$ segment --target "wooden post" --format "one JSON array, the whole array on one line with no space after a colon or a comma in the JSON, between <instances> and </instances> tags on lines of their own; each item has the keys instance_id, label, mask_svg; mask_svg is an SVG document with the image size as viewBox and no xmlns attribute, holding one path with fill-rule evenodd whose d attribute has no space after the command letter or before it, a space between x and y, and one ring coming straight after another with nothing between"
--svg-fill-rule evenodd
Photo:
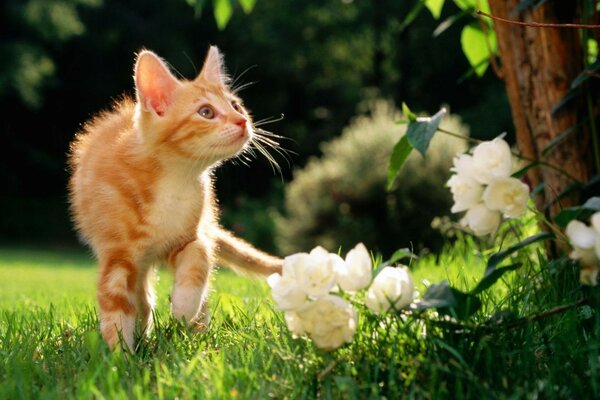
<instances>
[{"instance_id":1,"label":"wooden post","mask_svg":"<svg viewBox=\"0 0 600 400\"><path fill-rule=\"evenodd\" d=\"M566 175L547 167L530 169L528 178L533 187L543 183L545 191L535 199L538 209L547 211L547 216L551 218L563 207L579 204L579 194L576 190L556 201L556 197L577 181L586 182L592 175L593 167L590 132L581 122L585 113L585 104L583 96L574 99L553 114L552 107L562 99L569 90L571 82L583 69L583 54L577 29L527 27L494 21L494 28L497 36L501 66L501 74L506 86L516 130L517 143L522 155L528 158L543 161L562 169ZM573 23L576 13L577 1L548 2L541 6L516 13L520 0L490 0L490 9L494 16L525 22L562 23ZM567 138L544 156L542 153L546 146L568 129L575 127L580 124Z\"/></svg>"}]
</instances>

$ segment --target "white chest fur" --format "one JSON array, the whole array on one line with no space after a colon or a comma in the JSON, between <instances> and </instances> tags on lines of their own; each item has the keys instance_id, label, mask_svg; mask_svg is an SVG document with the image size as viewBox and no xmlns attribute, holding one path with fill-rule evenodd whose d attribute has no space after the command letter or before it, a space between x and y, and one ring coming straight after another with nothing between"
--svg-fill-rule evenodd
<instances>
[{"instance_id":1,"label":"white chest fur","mask_svg":"<svg viewBox=\"0 0 600 400\"><path fill-rule=\"evenodd\" d=\"M162 247L189 235L190 231L197 227L201 217L204 204L207 187L206 179L202 176L192 177L175 173L169 173L162 176L157 185L156 196L147 220L153 232L153 245Z\"/></svg>"}]
</instances>

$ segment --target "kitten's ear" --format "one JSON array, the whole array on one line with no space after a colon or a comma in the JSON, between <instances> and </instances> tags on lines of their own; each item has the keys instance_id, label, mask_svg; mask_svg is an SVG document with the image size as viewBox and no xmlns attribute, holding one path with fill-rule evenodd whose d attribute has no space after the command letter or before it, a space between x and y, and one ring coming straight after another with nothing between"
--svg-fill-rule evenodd
<instances>
[{"instance_id":1,"label":"kitten's ear","mask_svg":"<svg viewBox=\"0 0 600 400\"><path fill-rule=\"evenodd\" d=\"M175 91L180 83L171 73L165 63L154 53L150 51L144 50L138 55L135 67L135 83L138 101L141 105L143 110L148 111L153 110L157 115L162 116L171 102Z\"/></svg>"},{"instance_id":2,"label":"kitten's ear","mask_svg":"<svg viewBox=\"0 0 600 400\"><path fill-rule=\"evenodd\" d=\"M199 80L201 78L211 82L219 83L225 85L229 84L229 79L226 73L224 68L223 57L222 55L216 46L210 46L201 72L198 77Z\"/></svg>"}]
</instances>

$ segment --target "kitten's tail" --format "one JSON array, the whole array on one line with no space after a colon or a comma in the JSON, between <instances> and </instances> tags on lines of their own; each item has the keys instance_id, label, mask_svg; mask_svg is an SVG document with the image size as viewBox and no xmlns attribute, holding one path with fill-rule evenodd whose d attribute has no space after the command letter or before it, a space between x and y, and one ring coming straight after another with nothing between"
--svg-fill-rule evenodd
<instances>
[{"instance_id":1,"label":"kitten's tail","mask_svg":"<svg viewBox=\"0 0 600 400\"><path fill-rule=\"evenodd\" d=\"M236 237L228 231L218 228L215 233L217 249L217 256L219 264L221 264L243 274L261 275L266 276L275 273L281 273L283 260L258 250L246 242Z\"/></svg>"}]
</instances>

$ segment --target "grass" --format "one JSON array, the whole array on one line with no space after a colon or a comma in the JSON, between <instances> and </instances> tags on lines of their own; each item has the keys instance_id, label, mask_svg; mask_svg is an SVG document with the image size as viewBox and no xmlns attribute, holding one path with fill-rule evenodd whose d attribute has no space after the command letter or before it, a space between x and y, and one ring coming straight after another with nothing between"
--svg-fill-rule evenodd
<instances>
[{"instance_id":1,"label":"grass","mask_svg":"<svg viewBox=\"0 0 600 400\"><path fill-rule=\"evenodd\" d=\"M576 271L571 263L549 264L534 249L516 257L525 264L482 296L483 308L463 325L426 313L419 318L378 317L362 312L355 342L331 354L317 350L308 340L291 338L280 312L274 311L265 282L239 277L224 269L215 274L211 299L212 321L208 332L195 336L168 316L168 295L172 281L168 273L160 272L157 288L159 298L155 330L133 356L107 350L99 335L94 296L95 270L92 260L83 252L0 248L0 399L41 398L125 398L129 399L264 398L583 398L600 397L600 320L595 310L598 303L594 290L581 289L576 282ZM421 294L424 290L423 279L434 283L446 278L459 289L474 288L487 259L471 240L459 240L437 256L424 256L411 266ZM508 319L537 314L553 307L579 300L584 295L590 303L531 322L480 329L498 311Z\"/></svg>"}]
</instances>

